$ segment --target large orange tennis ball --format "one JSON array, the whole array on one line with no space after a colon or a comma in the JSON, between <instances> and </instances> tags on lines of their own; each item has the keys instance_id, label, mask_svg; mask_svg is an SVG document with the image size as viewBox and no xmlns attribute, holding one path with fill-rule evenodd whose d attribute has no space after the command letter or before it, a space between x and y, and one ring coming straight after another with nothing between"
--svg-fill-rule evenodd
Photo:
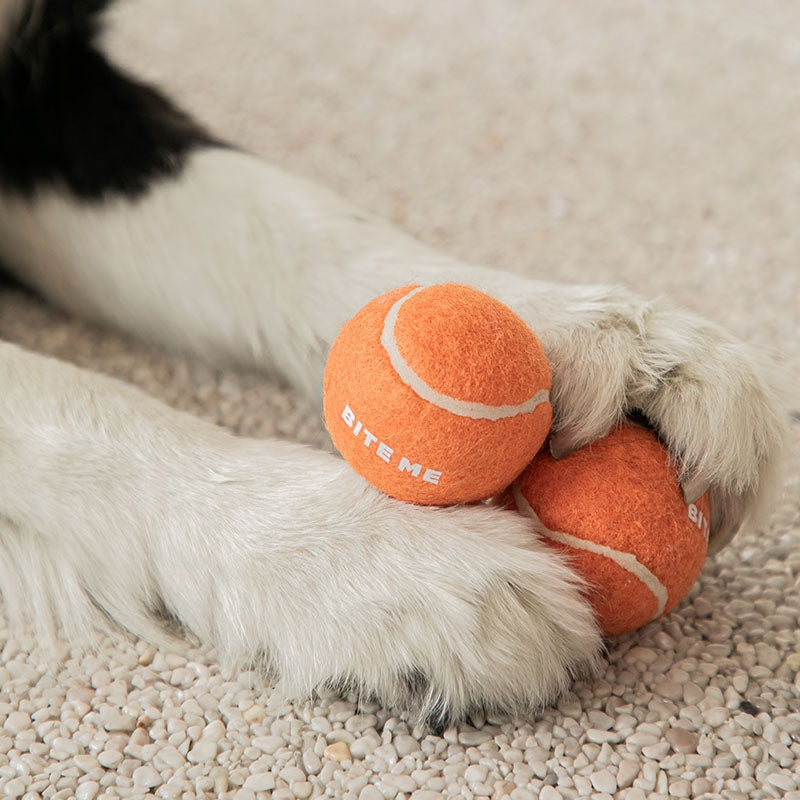
<instances>
[{"instance_id":1,"label":"large orange tennis ball","mask_svg":"<svg viewBox=\"0 0 800 800\"><path fill-rule=\"evenodd\" d=\"M519 474L543 444L552 422L550 371L539 340L513 310L483 292L456 283L430 286L408 286L391 291L370 302L346 323L332 347L324 374L324 411L326 425L338 450L363 477L392 497L417 503L440 505L477 501L504 490Z\"/></svg>"},{"instance_id":2,"label":"large orange tennis ball","mask_svg":"<svg viewBox=\"0 0 800 800\"><path fill-rule=\"evenodd\" d=\"M675 466L654 433L631 423L617 426L608 436L556 462L545 449L511 487L515 504L522 513L538 518L548 530L548 541L568 555L574 570L590 584L589 595L602 630L609 636L631 631L672 610L685 596L699 574L706 556L709 531L709 503L706 495L688 506L684 501Z\"/></svg>"}]
</instances>

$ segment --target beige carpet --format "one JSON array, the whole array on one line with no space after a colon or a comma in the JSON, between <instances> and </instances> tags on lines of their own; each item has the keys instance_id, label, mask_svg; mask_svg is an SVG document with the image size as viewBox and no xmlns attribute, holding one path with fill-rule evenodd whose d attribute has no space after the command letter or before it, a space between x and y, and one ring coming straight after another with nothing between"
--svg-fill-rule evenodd
<instances>
[{"instance_id":1,"label":"beige carpet","mask_svg":"<svg viewBox=\"0 0 800 800\"><path fill-rule=\"evenodd\" d=\"M756 3L508 0L300 3L289 0L145 0L132 6L124 43L129 63L187 99L189 108L218 134L335 189L434 245L471 260L565 281L620 281L645 294L666 294L753 342L778 350L796 376L800 361L800 4L787 0ZM142 643L107 643L97 657L68 657L63 672L44 675L28 640L10 640L0 622L0 789L10 796L82 798L122 796L280 798L319 796L361 799L510 796L516 800L592 797L800 798L800 425L795 424L787 491L767 529L741 538L707 567L688 601L669 617L613 644L603 678L575 686L572 694L538 720L479 719L436 738L377 708L356 709L344 699L290 707L248 676L220 676L212 653L185 655L157 652ZM221 374L84 325L11 290L0 295L0 336L132 382L161 398L243 434L319 442L322 435L313 411L300 398L256 375Z\"/></svg>"}]
</instances>

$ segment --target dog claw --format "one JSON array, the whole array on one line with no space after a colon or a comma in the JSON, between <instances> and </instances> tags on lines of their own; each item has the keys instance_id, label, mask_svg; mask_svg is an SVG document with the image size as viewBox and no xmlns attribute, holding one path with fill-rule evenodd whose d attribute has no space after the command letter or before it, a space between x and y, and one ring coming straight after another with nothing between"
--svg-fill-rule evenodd
<instances>
[{"instance_id":1,"label":"dog claw","mask_svg":"<svg viewBox=\"0 0 800 800\"><path fill-rule=\"evenodd\" d=\"M565 458L578 449L567 435L563 433L555 433L550 436L548 445L550 453L553 459L558 460Z\"/></svg>"},{"instance_id":2,"label":"dog claw","mask_svg":"<svg viewBox=\"0 0 800 800\"><path fill-rule=\"evenodd\" d=\"M709 481L701 478L689 478L682 482L682 487L685 504L689 505L695 503L701 496L707 492L710 487Z\"/></svg>"}]
</instances>

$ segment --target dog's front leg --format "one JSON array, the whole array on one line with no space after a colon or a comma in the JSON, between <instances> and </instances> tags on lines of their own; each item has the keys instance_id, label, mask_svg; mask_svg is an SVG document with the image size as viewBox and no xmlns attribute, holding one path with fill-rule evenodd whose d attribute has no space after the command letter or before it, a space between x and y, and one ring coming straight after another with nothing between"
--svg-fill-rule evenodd
<instances>
[{"instance_id":1,"label":"dog's front leg","mask_svg":"<svg viewBox=\"0 0 800 800\"><path fill-rule=\"evenodd\" d=\"M261 663L276 674L288 695L304 695L323 685L345 686L442 723L478 707L528 712L556 696L574 675L593 666L600 642L592 617L569 571L536 537L528 522L514 513L481 507L434 509L395 502L369 487L339 459L294 444L233 438L220 429L169 408L123 383L0 343L0 587L9 610L17 617L28 617L46 640L55 617L73 637L82 638L110 619L137 634L159 640L159 616L172 615L235 664Z\"/></svg>"}]
</instances>

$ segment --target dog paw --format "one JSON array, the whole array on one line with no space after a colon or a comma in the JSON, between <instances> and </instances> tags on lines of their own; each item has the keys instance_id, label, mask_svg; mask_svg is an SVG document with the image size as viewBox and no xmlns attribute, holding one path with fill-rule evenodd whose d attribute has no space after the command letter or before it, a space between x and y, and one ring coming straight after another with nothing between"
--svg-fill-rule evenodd
<instances>
[{"instance_id":1,"label":"dog paw","mask_svg":"<svg viewBox=\"0 0 800 800\"><path fill-rule=\"evenodd\" d=\"M788 423L784 375L771 357L735 339L715 325L663 301L648 303L621 289L559 287L549 308L542 308L541 298L517 306L541 337L552 367L555 419L551 447L556 458L604 435L614 423L629 414L642 414L656 430L680 464L680 476L688 502L709 490L712 507L711 550L718 550L745 524L758 524L779 481L779 465Z\"/></svg>"},{"instance_id":2,"label":"dog paw","mask_svg":"<svg viewBox=\"0 0 800 800\"><path fill-rule=\"evenodd\" d=\"M288 537L273 531L250 541L241 563L221 568L213 594L225 616L216 626L219 651L239 661L251 659L254 648L264 653L266 667L277 676L280 689L289 697L304 697L327 686L377 700L440 727L479 709L529 715L555 699L576 676L592 673L601 649L600 635L578 580L557 555L539 540L529 520L511 512L485 506L434 508L398 503L368 486L345 465L336 464L335 492L322 487L307 506L294 509L290 520L304 519L304 529Z\"/></svg>"}]
</instances>

